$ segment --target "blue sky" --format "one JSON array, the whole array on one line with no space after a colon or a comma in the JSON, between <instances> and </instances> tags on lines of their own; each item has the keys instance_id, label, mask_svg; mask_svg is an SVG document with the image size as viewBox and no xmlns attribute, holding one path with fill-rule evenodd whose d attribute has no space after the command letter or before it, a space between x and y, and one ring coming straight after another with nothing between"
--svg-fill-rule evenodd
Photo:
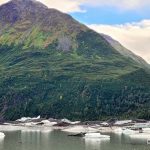
<instances>
[{"instance_id":1,"label":"blue sky","mask_svg":"<svg viewBox=\"0 0 150 150\"><path fill-rule=\"evenodd\" d=\"M150 63L150 8L150 0L37 0L39 1L46 5L50 8L54 8L71 15L76 19L81 22L85 24L90 28L96 31L96 32L103 33L109 35L113 38L120 42L121 44L138 55L142 57L148 62ZM4 4L10 0L0 0L0 4Z\"/></svg>"},{"instance_id":2,"label":"blue sky","mask_svg":"<svg viewBox=\"0 0 150 150\"><path fill-rule=\"evenodd\" d=\"M81 22L89 24L122 24L130 22L138 22L144 19L150 19L150 10L148 10L145 8L144 7L144 11L138 10L140 11L133 9L135 10L121 11L113 7L109 6L93 7L88 6L86 7L87 6L81 8L87 11L84 13L78 12L70 13L72 16Z\"/></svg>"}]
</instances>

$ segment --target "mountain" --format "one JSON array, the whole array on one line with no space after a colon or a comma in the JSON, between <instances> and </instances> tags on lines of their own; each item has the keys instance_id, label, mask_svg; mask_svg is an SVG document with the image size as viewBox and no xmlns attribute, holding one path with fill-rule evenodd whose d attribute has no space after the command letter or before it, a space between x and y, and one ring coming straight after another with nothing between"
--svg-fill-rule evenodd
<instances>
[{"instance_id":1,"label":"mountain","mask_svg":"<svg viewBox=\"0 0 150 150\"><path fill-rule=\"evenodd\" d=\"M70 16L54 9L50 9L35 0L13 0L1 6L0 7L0 92L0 119L14 120L23 116L33 116L40 115L44 117L65 118L74 119L89 120L106 119L111 117L132 118L141 118L150 119L150 73L149 66L144 60L123 48L119 43L113 40L109 40L103 35L97 33L75 20Z\"/></svg>"},{"instance_id":2,"label":"mountain","mask_svg":"<svg viewBox=\"0 0 150 150\"><path fill-rule=\"evenodd\" d=\"M109 36L104 34L100 34L116 49L119 53L128 58L131 58L132 59L140 65L145 67L146 68L150 68L150 66L144 59L139 56L135 55L134 53L127 49L123 46L117 41L113 39Z\"/></svg>"}]
</instances>

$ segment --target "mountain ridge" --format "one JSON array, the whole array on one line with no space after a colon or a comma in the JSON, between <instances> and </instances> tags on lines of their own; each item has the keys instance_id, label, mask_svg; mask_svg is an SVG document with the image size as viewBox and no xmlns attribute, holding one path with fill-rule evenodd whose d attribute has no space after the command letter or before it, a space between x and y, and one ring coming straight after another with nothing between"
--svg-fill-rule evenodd
<instances>
[{"instance_id":1,"label":"mountain ridge","mask_svg":"<svg viewBox=\"0 0 150 150\"><path fill-rule=\"evenodd\" d=\"M137 63L141 64L147 68L150 68L150 65L141 57L135 54L131 51L127 49L123 46L117 41L113 39L109 36L104 34L100 34L119 52L120 53L126 57L129 57L136 61Z\"/></svg>"}]
</instances>

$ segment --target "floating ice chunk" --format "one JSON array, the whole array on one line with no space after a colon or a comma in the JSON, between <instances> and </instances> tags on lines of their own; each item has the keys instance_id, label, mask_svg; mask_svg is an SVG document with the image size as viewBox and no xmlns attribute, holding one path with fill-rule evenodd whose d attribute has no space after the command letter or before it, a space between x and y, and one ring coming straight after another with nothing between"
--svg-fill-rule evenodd
<instances>
[{"instance_id":1,"label":"floating ice chunk","mask_svg":"<svg viewBox=\"0 0 150 150\"><path fill-rule=\"evenodd\" d=\"M117 128L115 129L111 132L118 134L122 134L123 133L123 129L121 128Z\"/></svg>"},{"instance_id":2,"label":"floating ice chunk","mask_svg":"<svg viewBox=\"0 0 150 150\"><path fill-rule=\"evenodd\" d=\"M40 115L38 117L32 118L30 119L35 120L42 118L40 116Z\"/></svg>"},{"instance_id":3,"label":"floating ice chunk","mask_svg":"<svg viewBox=\"0 0 150 150\"><path fill-rule=\"evenodd\" d=\"M57 122L51 122L48 120L42 120L41 123L42 123L46 126L53 126L57 124Z\"/></svg>"},{"instance_id":4,"label":"floating ice chunk","mask_svg":"<svg viewBox=\"0 0 150 150\"><path fill-rule=\"evenodd\" d=\"M81 122L79 121L75 121L70 123L73 125L78 124Z\"/></svg>"},{"instance_id":5,"label":"floating ice chunk","mask_svg":"<svg viewBox=\"0 0 150 150\"><path fill-rule=\"evenodd\" d=\"M150 123L148 122L146 123L134 123L136 124L133 126L131 127L136 128L149 128L150 127Z\"/></svg>"},{"instance_id":6,"label":"floating ice chunk","mask_svg":"<svg viewBox=\"0 0 150 150\"><path fill-rule=\"evenodd\" d=\"M21 119L18 119L15 121L24 122L31 119L30 117L22 117Z\"/></svg>"},{"instance_id":7,"label":"floating ice chunk","mask_svg":"<svg viewBox=\"0 0 150 150\"><path fill-rule=\"evenodd\" d=\"M136 139L146 139L146 140L150 139L150 134L146 133L137 133L139 134L134 134L128 135L131 137L129 138Z\"/></svg>"},{"instance_id":8,"label":"floating ice chunk","mask_svg":"<svg viewBox=\"0 0 150 150\"><path fill-rule=\"evenodd\" d=\"M24 126L31 127L37 125L37 123L31 122L27 122L29 123L24 123Z\"/></svg>"},{"instance_id":9,"label":"floating ice chunk","mask_svg":"<svg viewBox=\"0 0 150 150\"><path fill-rule=\"evenodd\" d=\"M115 125L122 125L127 124L132 122L132 120L122 120L115 122L114 126Z\"/></svg>"},{"instance_id":10,"label":"floating ice chunk","mask_svg":"<svg viewBox=\"0 0 150 150\"><path fill-rule=\"evenodd\" d=\"M101 125L108 126L110 125L106 122L102 122Z\"/></svg>"},{"instance_id":11,"label":"floating ice chunk","mask_svg":"<svg viewBox=\"0 0 150 150\"><path fill-rule=\"evenodd\" d=\"M71 121L65 118L60 120L62 121L60 122L64 122L70 124L71 124Z\"/></svg>"},{"instance_id":12,"label":"floating ice chunk","mask_svg":"<svg viewBox=\"0 0 150 150\"><path fill-rule=\"evenodd\" d=\"M67 124L72 124L72 125L80 123L80 121L77 121L73 122L65 118L60 120L62 121L60 122L69 123Z\"/></svg>"},{"instance_id":13,"label":"floating ice chunk","mask_svg":"<svg viewBox=\"0 0 150 150\"><path fill-rule=\"evenodd\" d=\"M40 118L40 116L32 118L30 117L22 117L21 119L15 120L21 122L25 122L29 120L32 120L30 121L35 120L41 119Z\"/></svg>"},{"instance_id":14,"label":"floating ice chunk","mask_svg":"<svg viewBox=\"0 0 150 150\"><path fill-rule=\"evenodd\" d=\"M125 135L129 135L139 133L139 131L135 131L130 129L126 129L121 132Z\"/></svg>"},{"instance_id":15,"label":"floating ice chunk","mask_svg":"<svg viewBox=\"0 0 150 150\"><path fill-rule=\"evenodd\" d=\"M5 136L6 135L2 132L0 132L0 138L4 138Z\"/></svg>"},{"instance_id":16,"label":"floating ice chunk","mask_svg":"<svg viewBox=\"0 0 150 150\"><path fill-rule=\"evenodd\" d=\"M103 135L99 133L86 133L84 138L103 138L101 139L106 138L108 138L109 140L110 136L108 135Z\"/></svg>"},{"instance_id":17,"label":"floating ice chunk","mask_svg":"<svg viewBox=\"0 0 150 150\"><path fill-rule=\"evenodd\" d=\"M91 127L83 126L73 126L69 127L65 129L61 130L65 132L76 133L81 133L94 132L98 132L99 130Z\"/></svg>"},{"instance_id":18,"label":"floating ice chunk","mask_svg":"<svg viewBox=\"0 0 150 150\"><path fill-rule=\"evenodd\" d=\"M16 126L11 124L9 125L0 125L0 131L18 131L22 129L22 127L20 126Z\"/></svg>"},{"instance_id":19,"label":"floating ice chunk","mask_svg":"<svg viewBox=\"0 0 150 150\"><path fill-rule=\"evenodd\" d=\"M149 133L150 135L150 128L143 128L143 132L145 133Z\"/></svg>"}]
</instances>

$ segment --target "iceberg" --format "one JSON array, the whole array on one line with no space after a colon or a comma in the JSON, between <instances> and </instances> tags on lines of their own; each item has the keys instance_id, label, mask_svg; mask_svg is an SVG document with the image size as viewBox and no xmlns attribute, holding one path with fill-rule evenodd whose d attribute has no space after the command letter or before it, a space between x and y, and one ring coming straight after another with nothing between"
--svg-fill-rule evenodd
<instances>
[{"instance_id":1,"label":"iceberg","mask_svg":"<svg viewBox=\"0 0 150 150\"><path fill-rule=\"evenodd\" d=\"M110 125L106 122L102 122L101 125L105 126L109 126Z\"/></svg>"},{"instance_id":2,"label":"iceberg","mask_svg":"<svg viewBox=\"0 0 150 150\"><path fill-rule=\"evenodd\" d=\"M149 133L150 135L150 128L143 128L143 132L145 133Z\"/></svg>"},{"instance_id":3,"label":"iceberg","mask_svg":"<svg viewBox=\"0 0 150 150\"><path fill-rule=\"evenodd\" d=\"M6 135L2 132L0 132L0 138L4 138L5 136Z\"/></svg>"},{"instance_id":4,"label":"iceberg","mask_svg":"<svg viewBox=\"0 0 150 150\"><path fill-rule=\"evenodd\" d=\"M0 131L20 131L22 128L22 126L19 126L11 124L9 125L0 125Z\"/></svg>"},{"instance_id":5,"label":"iceberg","mask_svg":"<svg viewBox=\"0 0 150 150\"><path fill-rule=\"evenodd\" d=\"M121 121L116 121L114 125L122 125L132 123L132 120L119 120Z\"/></svg>"},{"instance_id":6,"label":"iceberg","mask_svg":"<svg viewBox=\"0 0 150 150\"><path fill-rule=\"evenodd\" d=\"M32 118L30 117L23 117L19 119L18 119L15 121L22 122L31 121L40 119L40 116Z\"/></svg>"},{"instance_id":7,"label":"iceberg","mask_svg":"<svg viewBox=\"0 0 150 150\"><path fill-rule=\"evenodd\" d=\"M131 139L144 139L149 140L150 138L150 134L146 133L137 133L139 134L135 134L129 135Z\"/></svg>"},{"instance_id":8,"label":"iceberg","mask_svg":"<svg viewBox=\"0 0 150 150\"><path fill-rule=\"evenodd\" d=\"M62 121L60 122L62 122L74 125L80 123L80 121L77 121L73 122L65 118L60 120Z\"/></svg>"},{"instance_id":9,"label":"iceberg","mask_svg":"<svg viewBox=\"0 0 150 150\"><path fill-rule=\"evenodd\" d=\"M71 126L62 130L62 131L66 132L75 133L83 133L94 132L98 132L99 130L91 127L85 126L80 126L82 125L78 126Z\"/></svg>"},{"instance_id":10,"label":"iceberg","mask_svg":"<svg viewBox=\"0 0 150 150\"><path fill-rule=\"evenodd\" d=\"M121 132L125 135L129 135L139 133L139 131L135 131L130 129L126 129Z\"/></svg>"},{"instance_id":11,"label":"iceberg","mask_svg":"<svg viewBox=\"0 0 150 150\"><path fill-rule=\"evenodd\" d=\"M108 138L109 140L110 136L108 135L103 135L99 133L86 133L84 138L101 138L99 139Z\"/></svg>"},{"instance_id":12,"label":"iceberg","mask_svg":"<svg viewBox=\"0 0 150 150\"><path fill-rule=\"evenodd\" d=\"M112 131L112 132L116 134L122 134L123 133L123 129L121 128L117 128Z\"/></svg>"},{"instance_id":13,"label":"iceberg","mask_svg":"<svg viewBox=\"0 0 150 150\"><path fill-rule=\"evenodd\" d=\"M44 124L44 126L51 126L49 127L56 125L58 123L56 122L52 122L48 120L43 120L40 122Z\"/></svg>"}]
</instances>

